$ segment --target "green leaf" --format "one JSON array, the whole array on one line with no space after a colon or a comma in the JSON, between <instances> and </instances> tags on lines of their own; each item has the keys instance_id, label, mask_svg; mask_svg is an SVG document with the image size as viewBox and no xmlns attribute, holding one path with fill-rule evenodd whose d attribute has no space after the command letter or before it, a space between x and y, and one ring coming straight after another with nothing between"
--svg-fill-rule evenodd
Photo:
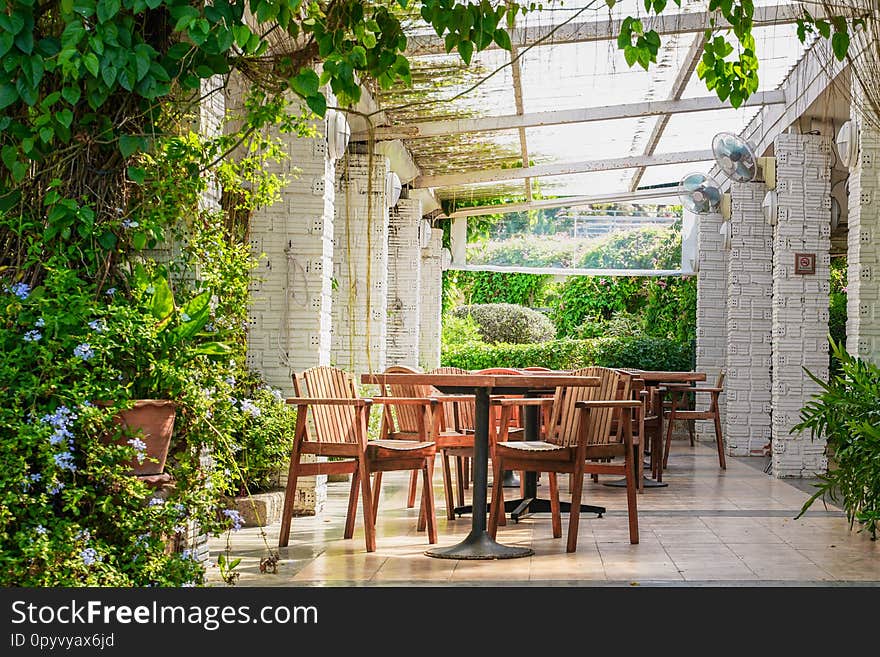
<instances>
[{"instance_id":1,"label":"green leaf","mask_svg":"<svg viewBox=\"0 0 880 657\"><path fill-rule=\"evenodd\" d=\"M844 31L834 32L831 43L834 54L837 59L841 61L845 59L850 43L850 38L848 33Z\"/></svg>"},{"instance_id":2,"label":"green leaf","mask_svg":"<svg viewBox=\"0 0 880 657\"><path fill-rule=\"evenodd\" d=\"M25 26L25 20L20 13L14 11L10 14L0 13L0 28L13 35L17 35Z\"/></svg>"},{"instance_id":3,"label":"green leaf","mask_svg":"<svg viewBox=\"0 0 880 657\"><path fill-rule=\"evenodd\" d=\"M450 32L445 35L444 43L445 49L447 53L450 53L454 47L458 44L460 37L458 33L454 32Z\"/></svg>"},{"instance_id":4,"label":"green leaf","mask_svg":"<svg viewBox=\"0 0 880 657\"><path fill-rule=\"evenodd\" d=\"M290 79L290 85L292 90L302 97L307 99L317 94L319 87L319 79L317 73L313 70L309 68L302 68L298 74Z\"/></svg>"},{"instance_id":5,"label":"green leaf","mask_svg":"<svg viewBox=\"0 0 880 657\"><path fill-rule=\"evenodd\" d=\"M503 29L497 29L494 33L494 40L497 45L502 49L510 51L512 47L510 37L507 31Z\"/></svg>"},{"instance_id":6,"label":"green leaf","mask_svg":"<svg viewBox=\"0 0 880 657\"><path fill-rule=\"evenodd\" d=\"M128 167L127 172L129 179L138 185L143 186L145 178L146 173L144 169L136 167Z\"/></svg>"},{"instance_id":7,"label":"green leaf","mask_svg":"<svg viewBox=\"0 0 880 657\"><path fill-rule=\"evenodd\" d=\"M181 311L181 316L189 317L173 330L178 338L186 340L190 339L203 329L210 319L210 302L211 296L210 292L203 292L195 297L187 303Z\"/></svg>"},{"instance_id":8,"label":"green leaf","mask_svg":"<svg viewBox=\"0 0 880 657\"><path fill-rule=\"evenodd\" d=\"M153 295L149 303L149 307L153 316L163 324L169 320L174 310L174 304L173 295L168 281L164 277L160 276L153 280L152 284L154 288Z\"/></svg>"},{"instance_id":9,"label":"green leaf","mask_svg":"<svg viewBox=\"0 0 880 657\"><path fill-rule=\"evenodd\" d=\"M66 101L72 105L75 105L79 100L81 96L81 90L78 86L72 85L63 87L61 91L62 96Z\"/></svg>"},{"instance_id":10,"label":"green leaf","mask_svg":"<svg viewBox=\"0 0 880 657\"><path fill-rule=\"evenodd\" d=\"M323 94L318 94L306 98L306 102L310 109L319 117L325 117L327 106L326 100Z\"/></svg>"},{"instance_id":11,"label":"green leaf","mask_svg":"<svg viewBox=\"0 0 880 657\"><path fill-rule=\"evenodd\" d=\"M96 13L99 23L104 23L108 21L112 18L119 12L121 4L120 0L99 0L97 6L97 11Z\"/></svg>"},{"instance_id":12,"label":"green leaf","mask_svg":"<svg viewBox=\"0 0 880 657\"><path fill-rule=\"evenodd\" d=\"M194 350L196 354L218 357L222 357L228 355L231 351L229 346L220 342L207 342L201 344L196 348Z\"/></svg>"},{"instance_id":13,"label":"green leaf","mask_svg":"<svg viewBox=\"0 0 880 657\"><path fill-rule=\"evenodd\" d=\"M0 110L7 107L19 99L19 95L15 85L9 82L4 83L0 83Z\"/></svg>"},{"instance_id":14,"label":"green leaf","mask_svg":"<svg viewBox=\"0 0 880 657\"><path fill-rule=\"evenodd\" d=\"M0 33L0 57L1 57L7 54L11 48L14 40L14 36L8 32Z\"/></svg>"},{"instance_id":15,"label":"green leaf","mask_svg":"<svg viewBox=\"0 0 880 657\"><path fill-rule=\"evenodd\" d=\"M142 250L146 247L148 238L146 234L140 231L135 231L132 236L132 244L135 250Z\"/></svg>"},{"instance_id":16,"label":"green leaf","mask_svg":"<svg viewBox=\"0 0 880 657\"><path fill-rule=\"evenodd\" d=\"M93 53L89 53L83 57L83 63L90 74L94 77L98 78L99 68L99 62L96 55Z\"/></svg>"},{"instance_id":17,"label":"green leaf","mask_svg":"<svg viewBox=\"0 0 880 657\"><path fill-rule=\"evenodd\" d=\"M624 49L624 54L625 60L628 66L632 67L638 59L639 49L631 45L627 45Z\"/></svg>"},{"instance_id":18,"label":"green leaf","mask_svg":"<svg viewBox=\"0 0 880 657\"><path fill-rule=\"evenodd\" d=\"M69 109L65 109L54 113L55 119L62 125L67 128L69 128L72 122L73 118L73 112Z\"/></svg>"},{"instance_id":19,"label":"green leaf","mask_svg":"<svg viewBox=\"0 0 880 657\"><path fill-rule=\"evenodd\" d=\"M18 159L18 152L16 148L11 145L5 145L0 152L0 158L7 168L7 169L11 170L13 165Z\"/></svg>"},{"instance_id":20,"label":"green leaf","mask_svg":"<svg viewBox=\"0 0 880 657\"><path fill-rule=\"evenodd\" d=\"M459 53L463 61L468 65L470 65L474 47L474 43L470 41L466 40L461 40L457 45Z\"/></svg>"},{"instance_id":21,"label":"green leaf","mask_svg":"<svg viewBox=\"0 0 880 657\"><path fill-rule=\"evenodd\" d=\"M46 126L39 130L40 139L47 144L51 142L54 137L54 130L50 127Z\"/></svg>"},{"instance_id":22,"label":"green leaf","mask_svg":"<svg viewBox=\"0 0 880 657\"><path fill-rule=\"evenodd\" d=\"M111 250L115 247L117 242L117 238L115 234L108 231L104 231L98 238L98 243L106 250Z\"/></svg>"},{"instance_id":23,"label":"green leaf","mask_svg":"<svg viewBox=\"0 0 880 657\"><path fill-rule=\"evenodd\" d=\"M146 149L146 138L142 136L130 135L121 135L119 138L119 148L124 158L127 158L139 151Z\"/></svg>"}]
</instances>

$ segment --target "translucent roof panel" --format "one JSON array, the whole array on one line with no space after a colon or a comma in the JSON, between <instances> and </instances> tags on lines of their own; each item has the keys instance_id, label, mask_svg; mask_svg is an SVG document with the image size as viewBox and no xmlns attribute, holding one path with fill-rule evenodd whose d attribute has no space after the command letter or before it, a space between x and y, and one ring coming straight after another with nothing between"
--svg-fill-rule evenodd
<instances>
[{"instance_id":1,"label":"translucent roof panel","mask_svg":"<svg viewBox=\"0 0 880 657\"><path fill-rule=\"evenodd\" d=\"M561 163L624 157L640 150L646 134L641 127L641 120L637 118L629 119L536 127L526 129L530 158L538 163L554 162Z\"/></svg>"}]
</instances>

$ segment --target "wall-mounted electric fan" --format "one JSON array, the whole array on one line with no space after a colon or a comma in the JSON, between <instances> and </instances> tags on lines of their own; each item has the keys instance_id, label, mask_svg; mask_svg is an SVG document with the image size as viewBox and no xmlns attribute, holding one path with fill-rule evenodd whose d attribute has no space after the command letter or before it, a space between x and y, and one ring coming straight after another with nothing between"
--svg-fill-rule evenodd
<instances>
[{"instance_id":1,"label":"wall-mounted electric fan","mask_svg":"<svg viewBox=\"0 0 880 657\"><path fill-rule=\"evenodd\" d=\"M347 120L344 114L336 110L329 110L327 114L326 127L328 150L328 155L332 160L337 160L343 157L349 142L351 131Z\"/></svg>"},{"instance_id":2,"label":"wall-mounted electric fan","mask_svg":"<svg viewBox=\"0 0 880 657\"><path fill-rule=\"evenodd\" d=\"M679 183L678 194L683 206L688 210L699 215L711 214L720 210L722 199L722 192L718 183L712 177L702 173L692 173L685 176Z\"/></svg>"}]
</instances>

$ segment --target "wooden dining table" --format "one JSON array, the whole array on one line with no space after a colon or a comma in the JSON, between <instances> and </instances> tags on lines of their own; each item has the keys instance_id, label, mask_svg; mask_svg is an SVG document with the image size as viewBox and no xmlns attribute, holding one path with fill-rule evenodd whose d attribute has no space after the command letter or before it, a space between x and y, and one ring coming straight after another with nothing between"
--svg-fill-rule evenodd
<instances>
[{"instance_id":1,"label":"wooden dining table","mask_svg":"<svg viewBox=\"0 0 880 657\"><path fill-rule=\"evenodd\" d=\"M487 518L490 401L490 395L522 395L553 391L560 386L575 386L582 387L599 385L599 378L591 376L574 376L563 373L533 373L497 375L472 374L401 373L363 374L361 380L363 384L386 385L430 385L447 394L473 394L475 398L475 424L473 468L472 524L470 533L464 540L453 546L429 549L425 554L435 558L481 560L517 558L534 554L532 548L502 545L491 538L486 530Z\"/></svg>"}]
</instances>

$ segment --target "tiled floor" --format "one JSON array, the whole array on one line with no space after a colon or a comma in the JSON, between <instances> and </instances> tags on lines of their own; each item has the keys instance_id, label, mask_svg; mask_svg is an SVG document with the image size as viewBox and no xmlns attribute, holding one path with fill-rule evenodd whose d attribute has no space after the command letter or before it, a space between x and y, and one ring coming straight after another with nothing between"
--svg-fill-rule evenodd
<instances>
[{"instance_id":1,"label":"tiled floor","mask_svg":"<svg viewBox=\"0 0 880 657\"><path fill-rule=\"evenodd\" d=\"M457 561L429 558L422 553L428 547L426 534L416 532L416 509L404 509L405 473L386 475L383 487L375 553L365 553L360 513L354 539L342 540L348 483L330 483L326 509L319 517L294 518L290 547L278 550L281 558L277 574L259 574L259 560L277 547L279 525L244 529L231 536L232 554L242 557L239 585L251 586L512 584L553 585L635 584L690 585L706 584L880 584L880 541L872 542L867 534L851 531L841 510L817 502L801 520L793 519L809 494L782 480L774 479L743 459L728 458L728 471L720 471L713 448L676 440L664 478L670 486L646 490L639 498L640 544L629 544L624 490L587 482L584 502L604 505L609 510L601 520L590 514L582 516L577 553L565 553L565 539L552 539L549 514L538 514L499 529L499 542L533 547L535 556L505 561ZM435 484L440 545L452 545L469 532L470 516L447 522L442 507L443 496L438 474ZM225 547L225 537L212 540L212 560ZM213 583L221 583L217 567L211 567L208 578ZM564 498L567 493L567 477L559 478ZM519 492L508 488L507 497L515 497ZM547 498L547 487L542 485L539 494ZM563 516L563 536L567 530L567 516Z\"/></svg>"}]
</instances>

